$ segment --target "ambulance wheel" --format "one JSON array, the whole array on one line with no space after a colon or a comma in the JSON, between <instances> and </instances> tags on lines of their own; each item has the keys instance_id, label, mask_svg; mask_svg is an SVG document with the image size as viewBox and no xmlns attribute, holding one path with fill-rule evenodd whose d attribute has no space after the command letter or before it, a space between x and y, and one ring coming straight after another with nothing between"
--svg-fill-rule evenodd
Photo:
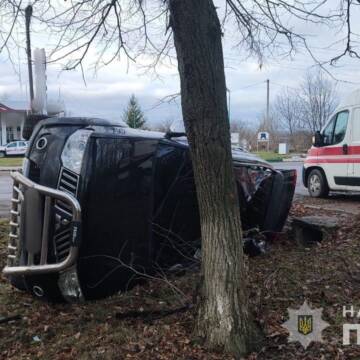
<instances>
[{"instance_id":1,"label":"ambulance wheel","mask_svg":"<svg viewBox=\"0 0 360 360\"><path fill-rule=\"evenodd\" d=\"M317 169L313 169L310 173L308 177L308 190L311 197L322 198L320 197L325 197L329 194L329 189L326 178L323 173L319 170Z\"/></svg>"}]
</instances>

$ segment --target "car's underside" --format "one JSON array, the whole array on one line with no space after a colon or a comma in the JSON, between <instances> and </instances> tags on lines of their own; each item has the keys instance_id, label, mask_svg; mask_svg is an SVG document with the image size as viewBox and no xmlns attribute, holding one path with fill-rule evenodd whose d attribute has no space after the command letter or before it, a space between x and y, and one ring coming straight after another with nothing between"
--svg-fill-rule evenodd
<instances>
[{"instance_id":1,"label":"car's underside","mask_svg":"<svg viewBox=\"0 0 360 360\"><path fill-rule=\"evenodd\" d=\"M29 291L37 296L51 300L76 301L103 297L133 285L142 275L153 273L160 268L164 271L179 263L184 263L195 259L201 247L200 220L190 155L187 143L176 138L144 131L136 131L96 119L63 118L42 120L34 130L26 158L23 174L15 173L13 203L11 216L8 264L4 271L15 286ZM233 155L243 228L249 230L256 228L261 233L275 233L281 231L291 205L296 179L296 171L276 171L268 164L244 152L235 151Z\"/></svg>"}]
</instances>

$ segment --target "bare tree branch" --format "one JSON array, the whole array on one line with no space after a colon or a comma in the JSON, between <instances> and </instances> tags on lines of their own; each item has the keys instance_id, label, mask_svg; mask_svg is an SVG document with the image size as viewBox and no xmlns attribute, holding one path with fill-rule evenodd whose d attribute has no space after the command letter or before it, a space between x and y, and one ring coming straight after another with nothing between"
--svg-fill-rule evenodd
<instances>
[{"instance_id":1,"label":"bare tree branch","mask_svg":"<svg viewBox=\"0 0 360 360\"><path fill-rule=\"evenodd\" d=\"M33 4L34 10L34 18L40 27L57 39L50 55L49 62L65 62L64 69L71 70L81 66L85 58L94 59L93 67L97 69L121 58L121 54L131 62L136 62L139 57L147 54L152 60L146 64L145 70L153 69L166 58L173 58L173 49L172 34L169 30L168 1L154 3L141 0L85 0L56 3L46 0L34 0ZM359 52L356 48L358 35L352 29L352 9L360 4L358 0L341 0L341 8L337 9L327 0L316 1L308 0L254 0L247 2L239 0L223 0L224 8L222 24L224 32L226 23L233 22L239 31L238 46L245 46L248 54L256 56L261 67L268 55L293 56L298 50L305 50L316 64L322 67L329 75L334 77L327 65L335 65L342 57L360 58ZM323 61L318 57L313 47L309 45L307 36L297 32L291 24L296 20L330 27L347 33L340 41L346 43L344 48L336 57ZM17 42L13 35L16 28L22 25L25 5L22 0L0 0L0 52L6 52L12 59L12 48Z\"/></svg>"},{"instance_id":2,"label":"bare tree branch","mask_svg":"<svg viewBox=\"0 0 360 360\"><path fill-rule=\"evenodd\" d=\"M337 63L340 59L347 55L348 55L352 58L355 58L360 59L360 53L355 50L354 50L352 45L353 43L353 37L357 35L352 32L351 21L351 7L353 4L353 0L345 0L346 4L345 19L347 36L346 34L346 43L345 48L342 53L330 60L331 65L333 65Z\"/></svg>"}]
</instances>

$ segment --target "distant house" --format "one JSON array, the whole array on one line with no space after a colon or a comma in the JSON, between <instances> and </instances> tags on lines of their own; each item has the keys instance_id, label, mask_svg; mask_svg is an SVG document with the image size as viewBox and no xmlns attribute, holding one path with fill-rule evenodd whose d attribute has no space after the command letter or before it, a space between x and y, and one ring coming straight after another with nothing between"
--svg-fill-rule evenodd
<instances>
[{"instance_id":1,"label":"distant house","mask_svg":"<svg viewBox=\"0 0 360 360\"><path fill-rule=\"evenodd\" d=\"M5 101L0 103L0 145L4 145L14 140L18 140L22 139L22 131L26 115L29 110L28 105L24 102Z\"/></svg>"}]
</instances>

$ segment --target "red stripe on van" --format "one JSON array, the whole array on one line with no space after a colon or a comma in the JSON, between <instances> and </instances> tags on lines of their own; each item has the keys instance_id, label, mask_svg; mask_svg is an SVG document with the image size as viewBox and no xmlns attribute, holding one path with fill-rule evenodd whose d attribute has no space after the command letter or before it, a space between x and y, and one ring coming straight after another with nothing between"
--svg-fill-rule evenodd
<instances>
[{"instance_id":1,"label":"red stripe on van","mask_svg":"<svg viewBox=\"0 0 360 360\"><path fill-rule=\"evenodd\" d=\"M338 146L336 147L325 147L317 148L313 147L309 150L308 155L311 156L323 156L328 155L326 156L337 155L344 155L342 146ZM360 146L348 146L348 154L351 155L355 155L359 154L360 156Z\"/></svg>"},{"instance_id":2,"label":"red stripe on van","mask_svg":"<svg viewBox=\"0 0 360 360\"><path fill-rule=\"evenodd\" d=\"M360 163L360 158L347 158L349 159L343 158L332 158L322 159L321 157L317 159L307 159L306 158L305 163L309 164L320 163Z\"/></svg>"},{"instance_id":3,"label":"red stripe on van","mask_svg":"<svg viewBox=\"0 0 360 360\"><path fill-rule=\"evenodd\" d=\"M349 146L348 149L349 149L348 151L349 155L353 155L360 154L360 146Z\"/></svg>"}]
</instances>

